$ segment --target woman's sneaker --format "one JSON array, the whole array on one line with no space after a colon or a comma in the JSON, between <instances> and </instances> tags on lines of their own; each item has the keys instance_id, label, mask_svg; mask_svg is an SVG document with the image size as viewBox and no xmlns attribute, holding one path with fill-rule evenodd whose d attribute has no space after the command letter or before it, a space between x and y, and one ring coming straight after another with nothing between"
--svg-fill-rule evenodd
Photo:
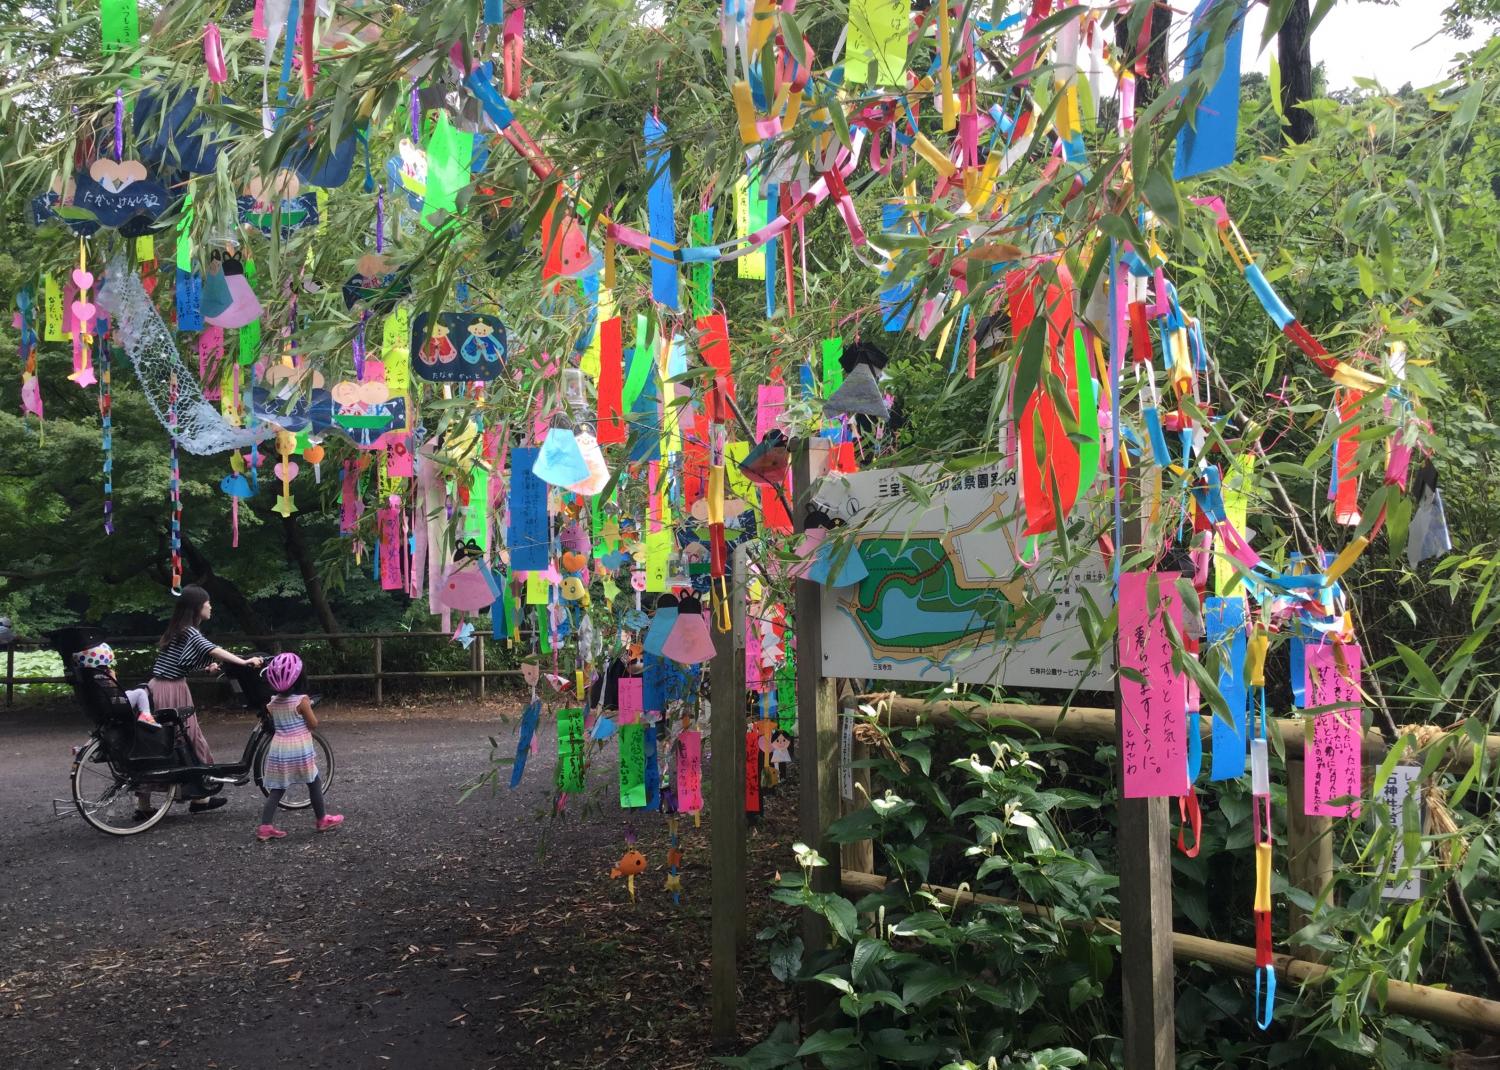
<instances>
[{"instance_id":1,"label":"woman's sneaker","mask_svg":"<svg viewBox=\"0 0 1500 1070\"><path fill-rule=\"evenodd\" d=\"M344 816L340 814L328 814L317 821L315 828L317 832L321 833L337 827L342 824L344 820Z\"/></svg>"},{"instance_id":2,"label":"woman's sneaker","mask_svg":"<svg viewBox=\"0 0 1500 1070\"><path fill-rule=\"evenodd\" d=\"M257 839L262 842L266 842L273 839L284 838L288 833L278 829L274 825L264 824L258 827L257 834Z\"/></svg>"}]
</instances>

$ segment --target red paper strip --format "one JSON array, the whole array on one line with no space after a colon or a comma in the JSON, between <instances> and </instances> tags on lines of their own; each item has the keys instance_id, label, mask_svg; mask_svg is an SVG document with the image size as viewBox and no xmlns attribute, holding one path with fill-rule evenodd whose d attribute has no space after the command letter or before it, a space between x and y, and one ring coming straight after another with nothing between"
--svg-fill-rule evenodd
<instances>
[{"instance_id":1,"label":"red paper strip","mask_svg":"<svg viewBox=\"0 0 1500 1070\"><path fill-rule=\"evenodd\" d=\"M726 317L721 312L698 318L697 325L700 332L700 352L705 363L715 370L713 387L708 393L705 410L708 420L713 423L727 422L732 418L728 406L721 404L720 393L731 401L736 398L731 365L731 357Z\"/></svg>"},{"instance_id":2,"label":"red paper strip","mask_svg":"<svg viewBox=\"0 0 1500 1070\"><path fill-rule=\"evenodd\" d=\"M624 443L627 438L627 430L623 417L623 397L622 320L618 317L612 317L599 324L600 340L600 372L597 391L598 401L598 421L595 436L601 445Z\"/></svg>"}]
</instances>

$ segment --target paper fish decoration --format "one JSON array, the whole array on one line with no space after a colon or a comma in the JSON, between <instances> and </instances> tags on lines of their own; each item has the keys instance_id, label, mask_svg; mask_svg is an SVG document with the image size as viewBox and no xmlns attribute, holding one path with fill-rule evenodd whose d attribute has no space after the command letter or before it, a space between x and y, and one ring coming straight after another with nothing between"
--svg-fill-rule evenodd
<instances>
[{"instance_id":1,"label":"paper fish decoration","mask_svg":"<svg viewBox=\"0 0 1500 1070\"><path fill-rule=\"evenodd\" d=\"M635 902L635 877L645 871L647 864L645 856L639 851L632 849L626 851L619 861L611 870L611 879L616 879L624 875L627 881L627 886L632 902Z\"/></svg>"}]
</instances>

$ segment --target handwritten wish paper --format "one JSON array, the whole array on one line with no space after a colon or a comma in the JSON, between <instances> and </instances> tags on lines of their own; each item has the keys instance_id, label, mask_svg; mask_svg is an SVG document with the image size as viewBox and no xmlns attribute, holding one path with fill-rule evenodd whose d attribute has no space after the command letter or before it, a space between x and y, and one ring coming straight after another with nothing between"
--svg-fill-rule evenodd
<instances>
[{"instance_id":1,"label":"handwritten wish paper","mask_svg":"<svg viewBox=\"0 0 1500 1070\"><path fill-rule=\"evenodd\" d=\"M640 720L640 716L643 711L643 680L638 677L621 677L617 683L618 723L623 726L635 725Z\"/></svg>"},{"instance_id":2,"label":"handwritten wish paper","mask_svg":"<svg viewBox=\"0 0 1500 1070\"><path fill-rule=\"evenodd\" d=\"M584 791L584 759L585 755L584 716L582 709L564 709L558 711L558 748L557 787L560 792L575 793Z\"/></svg>"},{"instance_id":3,"label":"handwritten wish paper","mask_svg":"<svg viewBox=\"0 0 1500 1070\"><path fill-rule=\"evenodd\" d=\"M550 561L550 535L547 506L547 485L532 472L539 449L518 447L511 450L511 477L508 500L510 521L506 542L510 550L510 566L517 571L546 570Z\"/></svg>"},{"instance_id":4,"label":"handwritten wish paper","mask_svg":"<svg viewBox=\"0 0 1500 1070\"><path fill-rule=\"evenodd\" d=\"M761 812L760 789L760 733L752 727L746 734L746 768L745 791L745 808L747 813L757 813Z\"/></svg>"},{"instance_id":5,"label":"handwritten wish paper","mask_svg":"<svg viewBox=\"0 0 1500 1070\"><path fill-rule=\"evenodd\" d=\"M696 812L703 808L702 785L702 734L696 730L688 730L681 733L677 741L676 785L678 811L684 813Z\"/></svg>"},{"instance_id":6,"label":"handwritten wish paper","mask_svg":"<svg viewBox=\"0 0 1500 1070\"><path fill-rule=\"evenodd\" d=\"M1128 798L1175 797L1188 792L1186 722L1187 690L1185 677L1172 668L1172 646L1166 623L1169 618L1180 634L1182 626L1182 606L1173 574L1131 572L1120 575L1118 660L1122 711L1122 751L1124 796ZM1156 606L1148 607L1148 589L1157 593Z\"/></svg>"},{"instance_id":7,"label":"handwritten wish paper","mask_svg":"<svg viewBox=\"0 0 1500 1070\"><path fill-rule=\"evenodd\" d=\"M621 725L618 733L619 743L619 795L621 808L643 808L647 803L646 776L645 725L638 723Z\"/></svg>"},{"instance_id":8,"label":"handwritten wish paper","mask_svg":"<svg viewBox=\"0 0 1500 1070\"><path fill-rule=\"evenodd\" d=\"M1404 901L1413 901L1420 898L1422 880L1420 871L1414 868L1407 868L1408 862L1405 856L1404 832L1408 827L1407 801L1412 801L1412 811L1409 816L1415 829L1421 828L1421 808L1419 783L1421 770L1419 765L1401 764L1395 767L1380 793L1379 800L1388 807L1395 835L1390 869L1387 881L1382 890L1382 898Z\"/></svg>"},{"instance_id":9,"label":"handwritten wish paper","mask_svg":"<svg viewBox=\"0 0 1500 1070\"><path fill-rule=\"evenodd\" d=\"M1315 716L1310 744L1305 759L1305 784L1306 814L1310 816L1360 816L1361 745L1363 733L1360 688L1362 656L1358 644L1343 644L1342 653L1347 676L1339 664L1334 643L1305 646L1305 692L1309 707L1326 709Z\"/></svg>"}]
</instances>

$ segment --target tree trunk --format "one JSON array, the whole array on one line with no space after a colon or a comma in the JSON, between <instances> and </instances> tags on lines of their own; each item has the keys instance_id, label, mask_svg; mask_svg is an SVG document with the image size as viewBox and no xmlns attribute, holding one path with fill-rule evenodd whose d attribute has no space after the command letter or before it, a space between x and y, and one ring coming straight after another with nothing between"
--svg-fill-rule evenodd
<instances>
[{"instance_id":1,"label":"tree trunk","mask_svg":"<svg viewBox=\"0 0 1500 1070\"><path fill-rule=\"evenodd\" d=\"M1116 42L1126 61L1133 69L1143 49L1146 57L1146 74L1137 79L1135 101L1137 113L1148 106L1157 94L1170 82L1168 42L1173 16L1172 8L1155 0L1138 0L1129 14L1115 22ZM1149 29L1142 31L1148 19Z\"/></svg>"},{"instance_id":2,"label":"tree trunk","mask_svg":"<svg viewBox=\"0 0 1500 1070\"><path fill-rule=\"evenodd\" d=\"M1313 115L1300 105L1314 97L1313 68L1310 46L1310 19L1309 0L1294 0L1277 35L1281 104L1286 120L1286 134L1294 144L1304 144L1316 133Z\"/></svg>"},{"instance_id":3,"label":"tree trunk","mask_svg":"<svg viewBox=\"0 0 1500 1070\"><path fill-rule=\"evenodd\" d=\"M327 598L325 589L301 529L297 514L285 515L282 520L287 556L299 569L309 601L316 613L324 631L330 635L336 635L340 629ZM336 651L342 651L342 640L330 639L330 647Z\"/></svg>"},{"instance_id":4,"label":"tree trunk","mask_svg":"<svg viewBox=\"0 0 1500 1070\"><path fill-rule=\"evenodd\" d=\"M184 582L200 585L209 593L211 600L229 611L238 622L242 631L247 635L266 636L272 634L269 624L234 582L217 574L211 562L196 546L184 531L181 535L181 550L184 569Z\"/></svg>"}]
</instances>

